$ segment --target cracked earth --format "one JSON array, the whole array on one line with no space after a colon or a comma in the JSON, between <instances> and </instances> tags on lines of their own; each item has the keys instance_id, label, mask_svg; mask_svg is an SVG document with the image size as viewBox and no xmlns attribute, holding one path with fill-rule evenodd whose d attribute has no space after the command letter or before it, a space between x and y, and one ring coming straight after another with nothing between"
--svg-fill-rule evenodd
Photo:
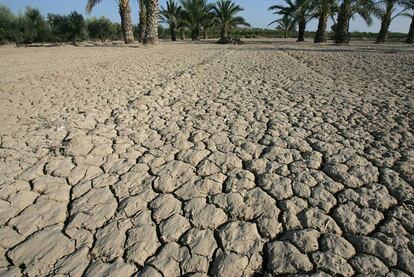
<instances>
[{"instance_id":1,"label":"cracked earth","mask_svg":"<svg viewBox=\"0 0 414 277\"><path fill-rule=\"evenodd\" d=\"M207 44L163 43L155 48L113 47L0 48L0 87L0 276L217 276L332 276L414 276L414 49L401 45L318 46L277 41L267 43L255 42L235 47Z\"/></svg>"}]
</instances>

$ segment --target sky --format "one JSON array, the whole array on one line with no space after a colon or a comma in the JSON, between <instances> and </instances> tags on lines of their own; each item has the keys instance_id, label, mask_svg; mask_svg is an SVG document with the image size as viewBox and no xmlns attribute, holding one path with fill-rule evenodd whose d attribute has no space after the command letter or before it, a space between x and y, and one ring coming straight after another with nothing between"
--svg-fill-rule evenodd
<instances>
[{"instance_id":1,"label":"sky","mask_svg":"<svg viewBox=\"0 0 414 277\"><path fill-rule=\"evenodd\" d=\"M17 13L24 10L27 5L38 8L45 15L49 13L67 14L74 10L81 13L86 17L97 16L105 16L116 22L120 22L116 0L102 0L94 9L90 15L85 12L86 0L0 0L0 5L8 6L13 12ZM254 27L266 27L272 21L279 18L268 11L268 7L275 4L280 4L284 2L283 0L234 0L245 9L240 14ZM380 27L380 23L376 18L372 26L367 26L361 18L356 17L350 24L350 31L373 32L378 32ZM397 17L391 24L390 31L407 33L409 28L410 22L409 18L405 17ZM135 25L138 21L138 5L137 0L131 0L133 21ZM317 27L317 20L313 20L307 25L307 30L311 31L315 31ZM160 0L160 5L164 5L167 0ZM274 25L269 28L276 27Z\"/></svg>"}]
</instances>

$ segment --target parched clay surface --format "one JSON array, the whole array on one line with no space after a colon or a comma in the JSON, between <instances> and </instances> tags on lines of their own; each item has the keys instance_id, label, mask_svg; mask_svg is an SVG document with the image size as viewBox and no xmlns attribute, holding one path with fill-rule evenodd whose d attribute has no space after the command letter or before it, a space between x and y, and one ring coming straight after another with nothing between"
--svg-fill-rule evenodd
<instances>
[{"instance_id":1,"label":"parched clay surface","mask_svg":"<svg viewBox=\"0 0 414 277\"><path fill-rule=\"evenodd\" d=\"M298 275L303 276L414 276L414 48L403 45L375 45L364 43L342 46L302 44L278 40L253 40L241 46L221 46L209 42L191 43L162 43L154 48L113 46L77 47L0 48L0 276L250 276Z\"/></svg>"}]
</instances>

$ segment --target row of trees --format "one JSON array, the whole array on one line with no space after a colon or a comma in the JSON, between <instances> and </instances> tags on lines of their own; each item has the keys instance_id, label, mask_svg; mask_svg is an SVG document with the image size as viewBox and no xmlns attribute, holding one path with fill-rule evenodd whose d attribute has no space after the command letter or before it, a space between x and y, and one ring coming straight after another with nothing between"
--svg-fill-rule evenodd
<instances>
[{"instance_id":1,"label":"row of trees","mask_svg":"<svg viewBox=\"0 0 414 277\"><path fill-rule=\"evenodd\" d=\"M49 14L45 19L38 10L29 7L22 15L16 16L6 7L0 5L0 44L11 40L19 43L72 41L74 44L79 39L89 38L102 40L123 38L125 43L133 42L135 36L140 42L153 44L158 42L159 32L164 30L158 24L159 20L169 25L169 30L172 40L177 40L177 35L183 40L188 33L193 40L197 40L201 35L206 39L208 31L220 32L220 43L229 43L228 30L242 25L250 26L243 18L237 15L243 9L231 0L217 0L213 5L206 0L181 0L177 2L170 0L159 11L158 0L138 0L139 6L139 25L133 26L131 18L130 0L117 0L122 24L114 23L104 17L85 20L81 14L74 12L68 15L59 15ZM330 18L335 22L332 28L334 41L340 43L348 43L350 38L349 25L351 19L358 14L370 25L374 15L381 20L381 28L377 36L377 42L384 42L387 37L390 24L393 19L398 16L407 16L411 18L411 24L406 41L411 44L414 39L414 0L285 0L286 4L270 6L269 10L282 17L268 24L278 23L277 30L284 33L285 38L288 34L297 33L299 41L304 41L307 23L314 18L318 18L318 26L315 36L315 42L325 42L328 38L327 25ZM90 12L102 0L87 0L86 10Z\"/></svg>"},{"instance_id":2,"label":"row of trees","mask_svg":"<svg viewBox=\"0 0 414 277\"><path fill-rule=\"evenodd\" d=\"M228 35L229 30L238 26L250 26L243 17L237 16L237 13L243 11L243 8L229 0L217 0L214 4L210 4L205 0L182 0L179 4L172 0L168 0L166 7L162 7L160 13L162 22L168 23L171 34L171 38L174 42L176 39L177 30L179 31L181 39L183 39L184 31L186 28L190 29L192 40L197 40L202 32L204 38L207 38L207 31L213 28L218 28L220 31L220 38L219 43L228 43L231 41Z\"/></svg>"},{"instance_id":3,"label":"row of trees","mask_svg":"<svg viewBox=\"0 0 414 277\"><path fill-rule=\"evenodd\" d=\"M92 18L85 20L83 16L77 12L73 12L68 15L48 14L45 18L38 9L27 7L23 14L17 16L12 13L9 8L0 5L0 43L16 42L18 44L28 44L36 42L53 42L57 43L64 42L71 42L75 45L78 40L83 40L87 38L92 39L98 39L102 41L109 39L118 39L122 38L121 28L120 24L114 23L107 18L103 17L97 18Z\"/></svg>"},{"instance_id":4,"label":"row of trees","mask_svg":"<svg viewBox=\"0 0 414 277\"><path fill-rule=\"evenodd\" d=\"M182 0L178 3L173 0L168 0L165 7L162 7L160 11L158 5L158 0L138 0L139 8L139 29L138 40L144 43L155 44L158 40L157 28L159 18L165 23L169 25L172 40L175 41L178 33L183 40L186 29L190 30L192 40L198 40L202 31L205 37L208 29L214 26L221 28L221 34L219 42L224 43L230 42L227 33L229 29L239 25L250 26L242 17L235 15L239 12L244 10L241 7L230 0L218 0L213 4L208 3L207 0ZM129 43L134 41L134 37L131 19L131 10L129 0L117 0L118 3L124 42ZM102 0L88 0L86 10L90 13L94 6Z\"/></svg>"},{"instance_id":5,"label":"row of trees","mask_svg":"<svg viewBox=\"0 0 414 277\"><path fill-rule=\"evenodd\" d=\"M283 17L268 24L278 23L278 28L284 30L286 33L293 30L298 26L298 41L304 41L307 22L308 23L311 19L318 18L318 27L314 39L315 43L323 42L327 42L327 25L330 17L334 22L332 28L334 35L334 41L337 43L348 43L350 39L349 25L352 18L357 15L361 16L368 25L372 25L372 20L374 16L381 20L381 26L376 41L379 43L385 42L391 21L398 16L406 16L412 19L406 41L408 43L413 43L414 37L414 0L381 0L377 1L373 0L285 0L286 5L274 5L268 8L276 14Z\"/></svg>"},{"instance_id":6,"label":"row of trees","mask_svg":"<svg viewBox=\"0 0 414 277\"><path fill-rule=\"evenodd\" d=\"M283 17L273 22L279 23L278 28L284 30L286 34L298 27L298 41L304 41L307 23L314 18L318 18L318 26L315 36L315 42L327 42L327 25L330 17L334 22L332 29L334 33L334 39L336 43L348 43L350 39L349 25L351 19L358 14L370 25L374 15L381 20L381 27L377 37L377 42L384 42L387 37L390 24L394 18L401 15L411 17L411 24L406 41L411 44L414 39L414 0L285 0L286 5L273 5L268 9ZM227 35L227 30L238 25L248 25L242 17L235 15L244 9L230 0L219 0L213 5L204 0L180 0L179 4L172 0L168 0L166 7L161 8L160 16L163 21L169 24L172 40L176 40L177 30L182 38L184 28L190 28L192 40L198 39L201 30L206 35L207 30L213 26L220 26L221 32L220 42L224 43L229 42ZM157 43L157 29L159 13L158 6L158 0L138 0L140 9L139 15L141 32L139 39L145 43ZM129 0L116 0L118 1L125 43L133 42L133 36L130 12ZM91 10L93 6L102 0L88 0L87 10Z\"/></svg>"}]
</instances>

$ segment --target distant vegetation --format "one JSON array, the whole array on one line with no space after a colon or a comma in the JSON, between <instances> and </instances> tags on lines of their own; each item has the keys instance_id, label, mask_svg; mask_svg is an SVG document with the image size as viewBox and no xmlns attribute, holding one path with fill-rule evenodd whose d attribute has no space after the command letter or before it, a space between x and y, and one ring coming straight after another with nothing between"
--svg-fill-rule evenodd
<instances>
[{"instance_id":1,"label":"distant vegetation","mask_svg":"<svg viewBox=\"0 0 414 277\"><path fill-rule=\"evenodd\" d=\"M85 20L83 16L77 12L73 12L67 15L48 14L45 18L38 9L27 7L25 11L20 15L14 15L6 6L0 6L0 43L4 44L14 42L18 44L44 43L47 42L55 43L70 42L74 44L87 39L98 39L102 41L109 40L118 40L122 38L120 24L111 22L108 18L93 18Z\"/></svg>"},{"instance_id":2,"label":"distant vegetation","mask_svg":"<svg viewBox=\"0 0 414 277\"><path fill-rule=\"evenodd\" d=\"M350 39L375 40L379 42L387 41L402 41L413 42L414 23L410 27L410 34L388 32L389 23L397 16L407 16L414 22L414 0L384 0L376 3L370 0L286 0L286 5L273 5L268 9L275 14L281 16L269 24L276 24L276 29L260 28L253 28L241 17L236 14L244 9L230 0L218 0L212 4L205 0L182 0L178 2L170 0L156 14L165 25L158 25L158 20L154 20L153 10L159 4L154 0L138 0L140 9L139 14L140 21L137 25L133 25L125 14L130 14L129 0L117 0L119 5L119 12L121 16L121 23L115 23L104 17L86 19L80 14L75 11L67 15L50 14L44 15L36 8L28 7L20 14L16 15L6 6L0 6L0 44L14 43L18 45L36 43L58 43L69 42L75 45L80 41L90 40L101 41L123 40L128 43L134 40L145 42L156 43L157 38L174 40L189 38L194 40L210 38L218 38L219 42L226 43L233 41L229 38L296 38L300 41L305 38L314 38L315 42L323 42L330 38L338 42L346 42ZM382 20L381 28L379 33L356 32L349 32L349 18L357 14L362 16L369 25L374 15ZM312 19L318 19L318 28L316 32L306 32L306 24ZM88 0L86 8L89 12L100 0ZM329 18L334 19L334 25L326 27ZM397 13L396 6L401 6L404 10ZM158 28L150 27L147 26L157 24ZM344 16L346 22L340 22Z\"/></svg>"}]
</instances>

